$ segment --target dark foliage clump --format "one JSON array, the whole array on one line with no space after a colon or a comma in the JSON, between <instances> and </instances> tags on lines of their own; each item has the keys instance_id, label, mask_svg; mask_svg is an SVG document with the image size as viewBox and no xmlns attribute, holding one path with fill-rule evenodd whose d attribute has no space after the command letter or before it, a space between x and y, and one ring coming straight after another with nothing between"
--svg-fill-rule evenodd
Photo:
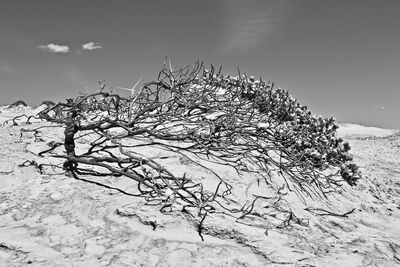
<instances>
[{"instance_id":1,"label":"dark foliage clump","mask_svg":"<svg viewBox=\"0 0 400 267\"><path fill-rule=\"evenodd\" d=\"M42 102L39 106L44 105L48 107L51 107L55 105L56 103L52 101L48 100L46 100Z\"/></svg>"},{"instance_id":2,"label":"dark foliage clump","mask_svg":"<svg viewBox=\"0 0 400 267\"><path fill-rule=\"evenodd\" d=\"M20 106L26 107L27 105L24 101L20 100L19 100L15 102L10 105L9 104L9 108L12 108Z\"/></svg>"}]
</instances>

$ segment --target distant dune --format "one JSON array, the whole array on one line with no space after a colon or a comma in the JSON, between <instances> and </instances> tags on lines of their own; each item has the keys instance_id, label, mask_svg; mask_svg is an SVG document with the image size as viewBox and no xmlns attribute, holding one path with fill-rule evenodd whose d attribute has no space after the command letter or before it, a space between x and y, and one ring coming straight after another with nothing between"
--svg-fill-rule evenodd
<instances>
[{"instance_id":1,"label":"distant dune","mask_svg":"<svg viewBox=\"0 0 400 267\"><path fill-rule=\"evenodd\" d=\"M337 132L339 136L343 137L350 136L354 136L369 137L367 136L383 137L388 136L400 131L400 130L390 129L385 129L376 127L366 126L358 124L348 123L340 123L340 127Z\"/></svg>"}]
</instances>

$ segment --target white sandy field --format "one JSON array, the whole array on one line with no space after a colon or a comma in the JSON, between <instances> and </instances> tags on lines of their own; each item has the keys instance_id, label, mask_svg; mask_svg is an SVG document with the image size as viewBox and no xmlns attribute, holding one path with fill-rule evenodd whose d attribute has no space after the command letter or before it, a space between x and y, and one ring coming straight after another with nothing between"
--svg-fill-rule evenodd
<instances>
[{"instance_id":1,"label":"white sandy field","mask_svg":"<svg viewBox=\"0 0 400 267\"><path fill-rule=\"evenodd\" d=\"M35 114L39 109L0 107L0 219L0 266L237 266L400 266L400 131L350 124L341 124L338 134L351 144L354 162L360 166L363 177L354 188L344 183L341 191L331 195L326 199L307 199L303 202L295 195L289 192L284 196L285 201L297 216L306 222L302 225L294 224L282 229L276 227L275 219L268 220L252 217L240 220L221 214L210 214L204 222L203 242L198 234L194 221L188 215L178 211L167 214L160 213L158 206L148 206L142 198L125 195L114 190L77 180L58 170L42 174L33 166L17 167L27 160L39 163L55 163L56 159L46 156L41 158L38 153L49 148L49 142L63 142L63 127L35 120L32 124L23 124L24 119L18 120L18 125L2 124L7 120L21 114ZM142 153L147 153L174 173L184 173L212 188L214 181L211 174L179 156L169 152L144 149ZM251 176L240 177L227 167L209 166L218 170L235 188L233 195L244 204L249 193L263 194L267 197L273 197L271 191L258 185ZM134 187L133 183L117 177L97 177L92 180L128 190ZM32 132L21 131L41 126L53 126L42 129L36 139ZM315 209L323 209L339 215L354 210L346 217L327 215Z\"/></svg>"}]
</instances>

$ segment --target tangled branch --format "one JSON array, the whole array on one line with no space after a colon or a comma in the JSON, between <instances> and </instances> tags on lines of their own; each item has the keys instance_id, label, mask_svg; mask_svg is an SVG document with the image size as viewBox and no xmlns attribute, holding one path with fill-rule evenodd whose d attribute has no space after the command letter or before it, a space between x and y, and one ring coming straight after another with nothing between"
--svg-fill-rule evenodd
<instances>
[{"instance_id":1,"label":"tangled branch","mask_svg":"<svg viewBox=\"0 0 400 267\"><path fill-rule=\"evenodd\" d=\"M272 180L275 174L283 178L287 188L302 197L323 197L341 187L343 180L353 186L360 177L357 165L351 163L350 145L336 136L337 125L333 118L325 119L310 112L286 91L274 88L275 84L241 74L234 77L223 74L212 65L210 71L197 62L194 66L175 70L164 65L156 80L145 83L135 96L126 97L106 92L104 83L97 92L83 94L64 103L58 103L38 113L40 119L64 125L64 146L67 154L55 156L66 159L62 167L76 178L95 176L112 176L129 178L137 184L138 196L144 197L149 205L160 205L162 212L171 211L179 203L182 211L201 218L198 228L201 236L202 224L208 213L221 212L232 214L238 219L251 215L266 218L268 212L256 208L255 202L280 200L280 188L276 189L278 197L268 198L254 195L250 205L240 204L232 206L233 200L228 198L232 191L232 185L218 173L209 169L220 180L214 192L204 189L203 184L183 176L179 177L152 159L134 151L140 147L155 147L180 154L204 168L208 168L199 161L207 161L234 168L239 176L249 173L257 177L257 181L272 186ZM90 135L92 142L82 153L77 153L75 140L80 133ZM287 226L291 221L302 223L290 210L280 210L288 215L280 226Z\"/></svg>"}]
</instances>

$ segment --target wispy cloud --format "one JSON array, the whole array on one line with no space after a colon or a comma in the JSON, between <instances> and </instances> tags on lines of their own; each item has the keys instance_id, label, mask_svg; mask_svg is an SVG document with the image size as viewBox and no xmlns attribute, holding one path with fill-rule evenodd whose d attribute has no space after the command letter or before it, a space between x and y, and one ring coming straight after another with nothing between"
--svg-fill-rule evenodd
<instances>
[{"instance_id":1,"label":"wispy cloud","mask_svg":"<svg viewBox=\"0 0 400 267\"><path fill-rule=\"evenodd\" d=\"M102 48L102 47L99 43L89 42L90 43L83 44L82 47L83 50L93 50Z\"/></svg>"},{"instance_id":2,"label":"wispy cloud","mask_svg":"<svg viewBox=\"0 0 400 267\"><path fill-rule=\"evenodd\" d=\"M50 44L44 45L43 45L38 46L38 48L44 51L50 52L53 53L66 53L70 52L70 50L68 46L64 45L59 45L51 43Z\"/></svg>"},{"instance_id":3,"label":"wispy cloud","mask_svg":"<svg viewBox=\"0 0 400 267\"><path fill-rule=\"evenodd\" d=\"M271 25L268 24L268 18L264 17L257 15L256 17L243 19L242 23L235 29L238 31L233 33L228 42L226 48L228 51L247 50L251 49L256 45L262 40L266 38L273 29Z\"/></svg>"},{"instance_id":4,"label":"wispy cloud","mask_svg":"<svg viewBox=\"0 0 400 267\"><path fill-rule=\"evenodd\" d=\"M227 53L245 52L254 48L261 43L274 41L278 35L280 25L289 16L289 7L286 1L273 1L265 2L262 6L249 4L247 1L232 1L227 6L227 13L224 30L226 35L223 45L223 51Z\"/></svg>"},{"instance_id":5,"label":"wispy cloud","mask_svg":"<svg viewBox=\"0 0 400 267\"><path fill-rule=\"evenodd\" d=\"M374 109L380 110L384 110L385 108L385 106L378 105L374 105Z\"/></svg>"},{"instance_id":6,"label":"wispy cloud","mask_svg":"<svg viewBox=\"0 0 400 267\"><path fill-rule=\"evenodd\" d=\"M1 61L0 62L0 72L1 72L11 75L17 75L21 74L21 72L12 67L6 63Z\"/></svg>"}]
</instances>

